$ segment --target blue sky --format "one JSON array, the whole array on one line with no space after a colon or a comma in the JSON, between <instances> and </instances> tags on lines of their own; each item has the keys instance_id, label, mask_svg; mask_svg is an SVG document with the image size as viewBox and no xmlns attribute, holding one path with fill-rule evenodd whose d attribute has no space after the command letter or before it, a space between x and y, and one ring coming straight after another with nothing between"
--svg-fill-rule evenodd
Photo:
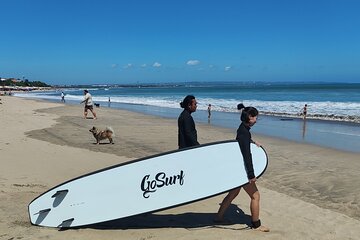
<instances>
[{"instance_id":1,"label":"blue sky","mask_svg":"<svg viewBox=\"0 0 360 240\"><path fill-rule=\"evenodd\" d=\"M360 0L300 0L296 1L282 0L157 0L134 0L130 1L90 0L0 0L1 17L0 26L1 31L0 46L0 77L11 77L42 81L52 84L154 83L160 82L211 81L316 81L339 82L360 82Z\"/></svg>"}]
</instances>

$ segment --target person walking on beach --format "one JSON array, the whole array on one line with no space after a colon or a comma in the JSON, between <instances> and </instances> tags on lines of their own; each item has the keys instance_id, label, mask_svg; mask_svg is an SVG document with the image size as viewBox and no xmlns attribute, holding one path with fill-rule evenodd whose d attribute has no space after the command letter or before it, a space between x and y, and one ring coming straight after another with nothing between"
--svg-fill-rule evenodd
<instances>
[{"instance_id":1,"label":"person walking on beach","mask_svg":"<svg viewBox=\"0 0 360 240\"><path fill-rule=\"evenodd\" d=\"M61 92L61 101L64 102L65 102L65 96L64 92Z\"/></svg>"},{"instance_id":2,"label":"person walking on beach","mask_svg":"<svg viewBox=\"0 0 360 240\"><path fill-rule=\"evenodd\" d=\"M305 104L305 106L303 107L302 116L303 114L303 119L306 119L307 111L307 104Z\"/></svg>"},{"instance_id":3,"label":"person walking on beach","mask_svg":"<svg viewBox=\"0 0 360 240\"><path fill-rule=\"evenodd\" d=\"M179 149L199 145L198 141L197 140L197 132L195 127L195 123L191 115L192 113L196 111L197 106L197 102L194 96L190 95L187 95L180 104L180 106L185 109L181 112L181 113L178 118L178 143Z\"/></svg>"},{"instance_id":4,"label":"person walking on beach","mask_svg":"<svg viewBox=\"0 0 360 240\"><path fill-rule=\"evenodd\" d=\"M87 91L89 90L84 90L84 100L79 104L85 103L84 110L84 119L88 118L87 117L88 111L89 110L92 112L94 119L97 119L96 113L93 108L93 103L91 94Z\"/></svg>"},{"instance_id":5,"label":"person walking on beach","mask_svg":"<svg viewBox=\"0 0 360 240\"><path fill-rule=\"evenodd\" d=\"M243 188L249 196L251 200L250 205L252 228L263 232L267 232L271 230L270 229L262 225L259 218L260 208L260 194L258 189L256 185L256 178L254 174L253 164L251 152L250 147L250 143L255 143L259 148L260 145L252 140L251 136L250 129L256 123L258 114L258 110L253 107L248 107L240 106L241 107L239 110L243 109L241 113L241 124L237 130L237 134L236 139L238 141L243 157L248 179L250 181ZM215 223L225 223L224 216L225 212L230 205L233 200L239 193L242 187L240 187L230 191L227 196L223 199L215 219L214 220Z\"/></svg>"}]
</instances>

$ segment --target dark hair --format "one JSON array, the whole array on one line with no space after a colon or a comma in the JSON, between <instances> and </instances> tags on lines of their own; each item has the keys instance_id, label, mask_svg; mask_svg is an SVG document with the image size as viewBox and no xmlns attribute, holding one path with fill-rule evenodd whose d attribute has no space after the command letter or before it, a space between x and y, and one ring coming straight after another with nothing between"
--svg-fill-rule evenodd
<instances>
[{"instance_id":1,"label":"dark hair","mask_svg":"<svg viewBox=\"0 0 360 240\"><path fill-rule=\"evenodd\" d=\"M254 107L244 107L244 108L241 114L241 121L247 123L250 121L250 116L253 117L257 116L258 114L258 110Z\"/></svg>"},{"instance_id":2,"label":"dark hair","mask_svg":"<svg viewBox=\"0 0 360 240\"><path fill-rule=\"evenodd\" d=\"M180 104L181 108L188 109L189 107L189 105L191 105L192 100L196 98L192 95L187 95Z\"/></svg>"},{"instance_id":3,"label":"dark hair","mask_svg":"<svg viewBox=\"0 0 360 240\"><path fill-rule=\"evenodd\" d=\"M83 91L86 93L88 93L88 90L86 89Z\"/></svg>"},{"instance_id":4,"label":"dark hair","mask_svg":"<svg viewBox=\"0 0 360 240\"><path fill-rule=\"evenodd\" d=\"M237 109L240 110L246 107L244 105L243 103L239 103L237 106Z\"/></svg>"}]
</instances>

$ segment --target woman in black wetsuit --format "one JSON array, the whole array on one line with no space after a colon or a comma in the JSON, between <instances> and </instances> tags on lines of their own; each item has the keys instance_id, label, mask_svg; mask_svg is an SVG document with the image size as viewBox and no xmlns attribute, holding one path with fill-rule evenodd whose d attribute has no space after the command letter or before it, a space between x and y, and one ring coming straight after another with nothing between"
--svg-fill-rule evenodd
<instances>
[{"instance_id":1,"label":"woman in black wetsuit","mask_svg":"<svg viewBox=\"0 0 360 240\"><path fill-rule=\"evenodd\" d=\"M238 129L236 138L239 143L240 148L243 156L248 179L249 179L249 183L244 186L243 187L251 199L250 206L251 215L252 223L252 228L263 232L267 232L271 230L266 227L261 225L261 222L259 218L260 200L260 194L257 188L256 183L256 178L254 174L253 166L252 157L250 149L250 143L254 143L260 147L260 145L252 140L251 137L250 128L256 123L258 114L258 110L253 107L245 107L242 105L239 110L243 109L241 113L241 123ZM219 223L224 222L224 214L226 210L230 205L233 200L240 192L241 188L238 188L231 190L222 202L214 222Z\"/></svg>"}]
</instances>

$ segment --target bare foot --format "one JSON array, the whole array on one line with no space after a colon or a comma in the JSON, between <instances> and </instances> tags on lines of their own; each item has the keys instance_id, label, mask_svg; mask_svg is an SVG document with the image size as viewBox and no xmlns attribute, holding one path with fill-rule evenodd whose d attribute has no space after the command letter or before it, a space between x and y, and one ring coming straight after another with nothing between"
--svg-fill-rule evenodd
<instances>
[{"instance_id":1,"label":"bare foot","mask_svg":"<svg viewBox=\"0 0 360 240\"><path fill-rule=\"evenodd\" d=\"M269 228L262 225L260 226L259 227L254 229L254 230L264 232L270 232L270 229Z\"/></svg>"}]
</instances>

